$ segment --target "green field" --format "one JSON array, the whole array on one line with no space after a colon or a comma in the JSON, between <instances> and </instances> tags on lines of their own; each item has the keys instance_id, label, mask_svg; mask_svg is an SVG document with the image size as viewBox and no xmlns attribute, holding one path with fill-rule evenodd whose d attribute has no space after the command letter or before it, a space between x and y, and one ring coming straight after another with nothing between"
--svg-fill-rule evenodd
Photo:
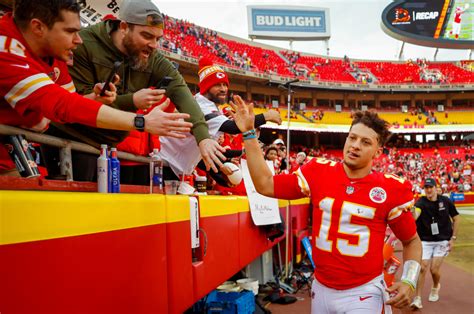
<instances>
[{"instance_id":1,"label":"green field","mask_svg":"<svg viewBox=\"0 0 474 314\"><path fill-rule=\"evenodd\" d=\"M450 36L449 32L451 31L454 17L454 12L456 7L459 6L464 7L465 4L469 4L469 9L461 15L461 31L459 37L460 40L474 40L474 1L464 0L453 1L454 4L447 19L447 24L446 29L443 35L443 38L448 39L453 39L454 41L454 36Z\"/></svg>"},{"instance_id":2,"label":"green field","mask_svg":"<svg viewBox=\"0 0 474 314\"><path fill-rule=\"evenodd\" d=\"M457 239L453 249L446 259L446 262L455 265L472 274L474 274L474 215L465 215L461 214L461 219L460 226ZM457 208L465 210L469 208ZM470 210L474 211L474 208L470 208Z\"/></svg>"}]
</instances>

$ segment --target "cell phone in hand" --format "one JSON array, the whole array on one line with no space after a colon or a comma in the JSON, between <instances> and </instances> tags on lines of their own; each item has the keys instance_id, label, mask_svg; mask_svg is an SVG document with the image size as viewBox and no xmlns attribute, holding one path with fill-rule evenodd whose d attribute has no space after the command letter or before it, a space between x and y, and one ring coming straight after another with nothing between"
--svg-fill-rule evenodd
<instances>
[{"instance_id":1,"label":"cell phone in hand","mask_svg":"<svg viewBox=\"0 0 474 314\"><path fill-rule=\"evenodd\" d=\"M167 76L166 76L162 78L158 84L158 89L162 89L166 90L168 87L170 83L170 82L174 80L174 78Z\"/></svg>"},{"instance_id":2,"label":"cell phone in hand","mask_svg":"<svg viewBox=\"0 0 474 314\"><path fill-rule=\"evenodd\" d=\"M110 90L110 84L113 80L116 74L117 74L122 63L121 61L117 61L115 62L114 63L113 68L108 77L100 93L100 96L105 96L105 92Z\"/></svg>"}]
</instances>

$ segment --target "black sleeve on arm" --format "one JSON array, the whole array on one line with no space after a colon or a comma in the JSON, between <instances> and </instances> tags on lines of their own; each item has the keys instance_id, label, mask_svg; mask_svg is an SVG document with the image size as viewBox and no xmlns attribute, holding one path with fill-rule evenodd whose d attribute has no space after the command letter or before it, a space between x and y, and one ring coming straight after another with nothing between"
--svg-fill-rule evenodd
<instances>
[{"instance_id":1,"label":"black sleeve on arm","mask_svg":"<svg viewBox=\"0 0 474 314\"><path fill-rule=\"evenodd\" d=\"M234 150L228 149L227 151L222 154L227 158L230 159L230 158L239 157L242 155L242 150Z\"/></svg>"},{"instance_id":2,"label":"black sleeve on arm","mask_svg":"<svg viewBox=\"0 0 474 314\"><path fill-rule=\"evenodd\" d=\"M220 185L226 187L230 187L229 184L225 178L226 178L226 175L220 171L217 173L216 173L213 171L207 171L208 174ZM197 167L202 170L206 171L206 167L204 161L202 160L198 163Z\"/></svg>"},{"instance_id":3,"label":"black sleeve on arm","mask_svg":"<svg viewBox=\"0 0 474 314\"><path fill-rule=\"evenodd\" d=\"M230 134L237 134L241 133L240 129L237 126L234 120L228 120L223 123L219 129L219 131ZM259 114L255 116L255 128L259 127L264 124L266 123L266 121L263 114Z\"/></svg>"}]
</instances>

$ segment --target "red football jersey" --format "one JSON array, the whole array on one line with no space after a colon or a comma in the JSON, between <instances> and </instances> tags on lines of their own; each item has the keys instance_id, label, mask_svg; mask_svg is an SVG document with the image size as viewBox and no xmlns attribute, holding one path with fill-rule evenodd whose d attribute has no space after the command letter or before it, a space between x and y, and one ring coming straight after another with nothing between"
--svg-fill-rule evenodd
<instances>
[{"instance_id":1,"label":"red football jersey","mask_svg":"<svg viewBox=\"0 0 474 314\"><path fill-rule=\"evenodd\" d=\"M415 222L411 214L407 209L413 205L413 196L410 183L398 177L377 172L373 172L361 179L351 179L347 177L342 163L319 158L315 158L300 168L292 175L274 176L275 192L275 198L297 199L307 195L311 197L314 206L313 215L313 256L316 267L315 275L319 282L331 288L342 290L359 286L382 274L383 268L383 249L385 233L387 224L395 226L394 232L402 241L407 240L416 234ZM408 228L408 232L400 232L400 221Z\"/></svg>"},{"instance_id":2,"label":"red football jersey","mask_svg":"<svg viewBox=\"0 0 474 314\"><path fill-rule=\"evenodd\" d=\"M2 71L0 78L0 123L10 125L30 128L36 131L44 131L51 120L62 123L80 123L96 127L96 118L101 104L73 93L76 89L68 72L66 63L55 59L44 60L35 55L28 45L13 21L12 15L9 13L0 19L0 67ZM0 169L10 169L12 164L9 160L5 159L5 152L0 152ZM1 151L4 145L0 145Z\"/></svg>"},{"instance_id":3,"label":"red football jersey","mask_svg":"<svg viewBox=\"0 0 474 314\"><path fill-rule=\"evenodd\" d=\"M461 23L462 19L461 21L461 16L464 12L464 10L456 10L455 13L454 22L457 23Z\"/></svg>"}]
</instances>

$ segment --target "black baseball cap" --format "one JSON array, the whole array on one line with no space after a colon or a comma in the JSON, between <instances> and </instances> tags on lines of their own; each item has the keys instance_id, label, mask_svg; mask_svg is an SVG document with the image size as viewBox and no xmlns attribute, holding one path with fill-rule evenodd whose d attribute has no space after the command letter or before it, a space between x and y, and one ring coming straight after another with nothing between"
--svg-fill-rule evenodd
<instances>
[{"instance_id":1,"label":"black baseball cap","mask_svg":"<svg viewBox=\"0 0 474 314\"><path fill-rule=\"evenodd\" d=\"M424 187L432 187L436 186L436 181L432 178L427 178L426 180L425 178Z\"/></svg>"}]
</instances>

